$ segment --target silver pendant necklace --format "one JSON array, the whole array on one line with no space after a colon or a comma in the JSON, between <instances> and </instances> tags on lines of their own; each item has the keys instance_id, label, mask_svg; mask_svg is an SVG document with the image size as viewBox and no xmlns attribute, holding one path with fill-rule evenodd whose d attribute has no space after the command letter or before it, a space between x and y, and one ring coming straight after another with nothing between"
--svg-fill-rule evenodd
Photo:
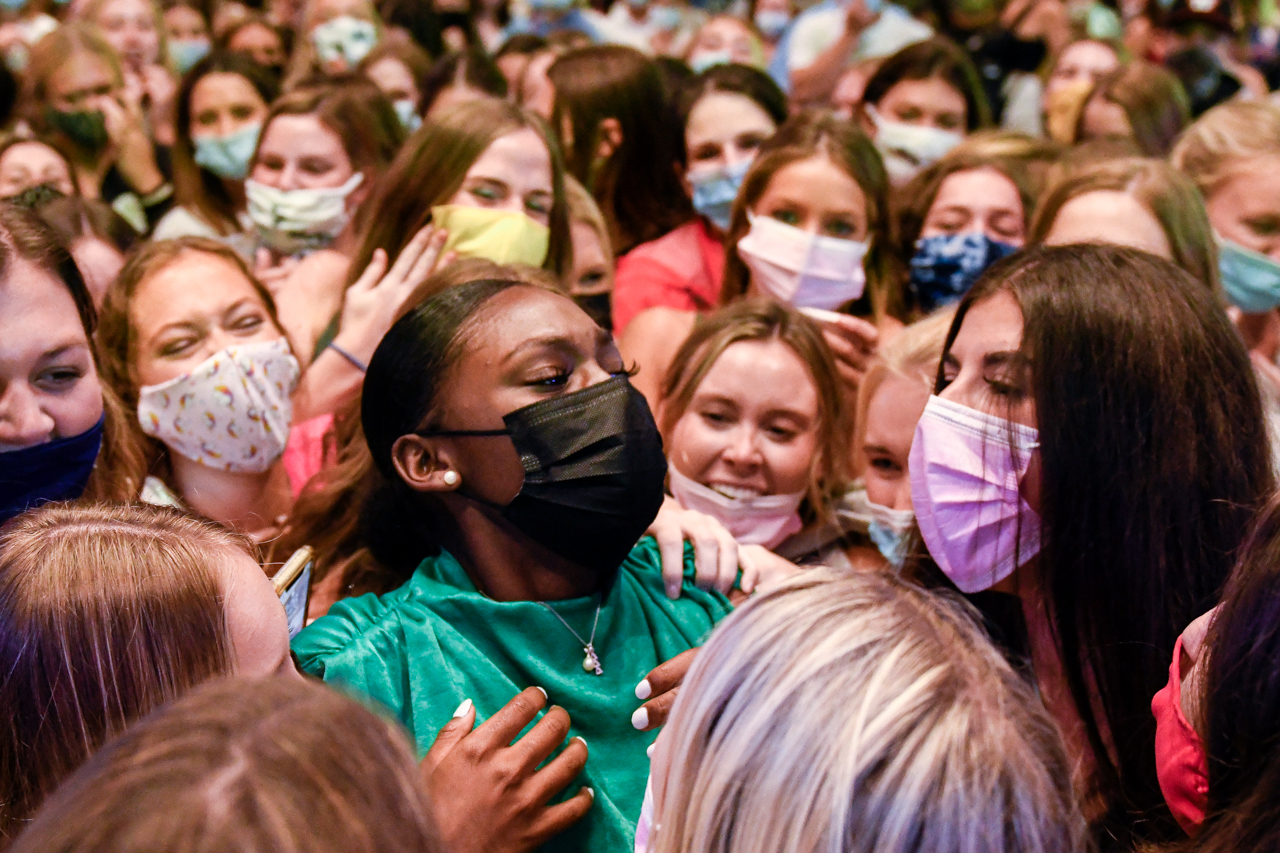
<instances>
[{"instance_id":1,"label":"silver pendant necklace","mask_svg":"<svg viewBox=\"0 0 1280 853\"><path fill-rule=\"evenodd\" d=\"M573 635L583 647L585 655L582 665L583 671L592 672L597 676L603 674L603 672L599 658L594 648L594 639L603 601L597 606L590 639L584 641L580 634L553 608L545 602L538 602L556 617Z\"/></svg>"}]
</instances>

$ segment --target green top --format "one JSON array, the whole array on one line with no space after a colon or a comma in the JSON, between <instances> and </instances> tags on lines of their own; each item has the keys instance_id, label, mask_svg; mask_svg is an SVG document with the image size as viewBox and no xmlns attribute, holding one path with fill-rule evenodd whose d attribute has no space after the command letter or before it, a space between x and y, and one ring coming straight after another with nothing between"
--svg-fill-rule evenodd
<instances>
[{"instance_id":1,"label":"green top","mask_svg":"<svg viewBox=\"0 0 1280 853\"><path fill-rule=\"evenodd\" d=\"M478 726L527 686L545 688L551 703L565 708L571 717L570 736L582 736L590 753L582 778L567 791L573 795L581 784L594 788L595 801L587 817L542 848L557 851L630 851L648 774L647 750L656 734L636 732L629 719L638 706L634 687L657 665L702 642L716 622L732 610L725 596L694 587L691 549L686 550L686 580L681 598L671 602L664 593L657 544L646 537L630 552L601 607L594 642L603 675L583 670L584 646L546 607L537 602L497 602L480 594L456 559L446 552L423 561L406 585L381 597L372 594L342 601L298 635L292 644L304 670L388 708L411 732L422 755L465 698L475 702ZM598 596L550 603L584 640L590 638Z\"/></svg>"}]
</instances>

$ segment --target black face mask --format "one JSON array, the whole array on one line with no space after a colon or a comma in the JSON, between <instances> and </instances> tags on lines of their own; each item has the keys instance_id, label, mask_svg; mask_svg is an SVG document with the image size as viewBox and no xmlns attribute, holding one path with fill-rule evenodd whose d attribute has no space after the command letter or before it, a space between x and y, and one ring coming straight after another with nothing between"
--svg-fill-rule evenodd
<instances>
[{"instance_id":1,"label":"black face mask","mask_svg":"<svg viewBox=\"0 0 1280 853\"><path fill-rule=\"evenodd\" d=\"M503 430L473 431L423 430L419 436L509 436L524 466L525 478L519 494L507 505L497 507L509 523L553 552L578 565L603 573L614 573L654 519L663 501L666 466L661 439L646 401L625 376L618 376L583 390L527 406L505 415ZM469 495L475 501L492 503Z\"/></svg>"}]
</instances>

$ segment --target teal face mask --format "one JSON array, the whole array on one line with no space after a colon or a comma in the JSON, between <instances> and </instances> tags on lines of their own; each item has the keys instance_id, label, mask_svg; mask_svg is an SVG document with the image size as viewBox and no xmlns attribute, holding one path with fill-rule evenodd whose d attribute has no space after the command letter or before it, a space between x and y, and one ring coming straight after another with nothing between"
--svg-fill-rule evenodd
<instances>
[{"instance_id":1,"label":"teal face mask","mask_svg":"<svg viewBox=\"0 0 1280 853\"><path fill-rule=\"evenodd\" d=\"M1280 263L1266 255L1250 250L1231 241L1223 240L1219 244L1219 263L1221 279L1229 301L1246 313L1264 313L1280 305Z\"/></svg>"},{"instance_id":2,"label":"teal face mask","mask_svg":"<svg viewBox=\"0 0 1280 853\"><path fill-rule=\"evenodd\" d=\"M169 39L168 48L169 56L181 77L210 52L210 42L206 39Z\"/></svg>"},{"instance_id":3,"label":"teal face mask","mask_svg":"<svg viewBox=\"0 0 1280 853\"><path fill-rule=\"evenodd\" d=\"M194 159L197 164L224 179L243 180L247 174L249 163L255 151L261 129L261 123L253 123L225 136L207 136L193 137Z\"/></svg>"}]
</instances>

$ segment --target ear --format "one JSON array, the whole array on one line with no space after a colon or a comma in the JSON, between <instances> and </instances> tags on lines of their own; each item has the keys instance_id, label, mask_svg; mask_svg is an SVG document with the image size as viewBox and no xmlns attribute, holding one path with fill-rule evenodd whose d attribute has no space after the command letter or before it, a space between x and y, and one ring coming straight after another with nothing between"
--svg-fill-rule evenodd
<instances>
[{"instance_id":1,"label":"ear","mask_svg":"<svg viewBox=\"0 0 1280 853\"><path fill-rule=\"evenodd\" d=\"M411 434L402 436L393 444L391 455L392 461L398 475L413 490L426 493L441 493L455 491L461 484L461 476L449 457L448 450L435 440Z\"/></svg>"},{"instance_id":2,"label":"ear","mask_svg":"<svg viewBox=\"0 0 1280 853\"><path fill-rule=\"evenodd\" d=\"M597 134L597 159L602 160L607 160L614 154L624 141L624 137L620 123L616 118L611 117L601 120Z\"/></svg>"},{"instance_id":3,"label":"ear","mask_svg":"<svg viewBox=\"0 0 1280 853\"><path fill-rule=\"evenodd\" d=\"M369 196L372 190L373 182L366 179L361 182L348 196L346 202L348 212L354 214Z\"/></svg>"}]
</instances>

